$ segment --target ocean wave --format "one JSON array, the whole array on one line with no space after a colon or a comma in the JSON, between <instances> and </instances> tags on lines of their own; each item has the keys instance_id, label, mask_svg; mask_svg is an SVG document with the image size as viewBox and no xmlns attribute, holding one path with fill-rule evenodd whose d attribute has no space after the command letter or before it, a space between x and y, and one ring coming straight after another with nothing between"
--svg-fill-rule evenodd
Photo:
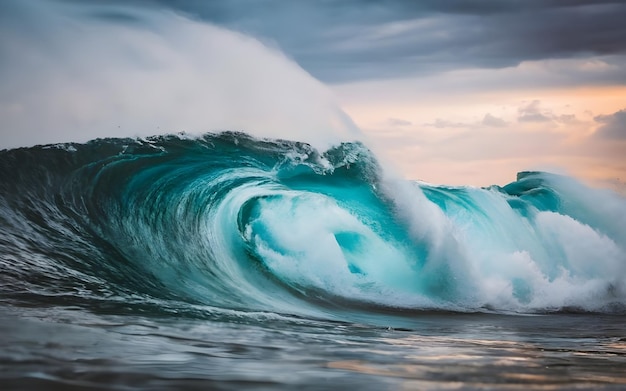
<instances>
[{"instance_id":1,"label":"ocean wave","mask_svg":"<svg viewBox=\"0 0 626 391\"><path fill-rule=\"evenodd\" d=\"M0 151L0 296L18 305L62 305L104 308L112 303L159 307L179 312L204 306L223 310L341 318L344 311L461 311L518 312L575 311L623 312L626 305L626 201L613 193L589 188L567 177L537 172L519 173L517 181L502 187L477 188L440 186L392 179L371 152L361 143L345 143L321 152L303 142L257 139L242 133L229 132L195 137L173 135L136 139L99 139L83 144L59 144Z\"/></svg>"}]
</instances>

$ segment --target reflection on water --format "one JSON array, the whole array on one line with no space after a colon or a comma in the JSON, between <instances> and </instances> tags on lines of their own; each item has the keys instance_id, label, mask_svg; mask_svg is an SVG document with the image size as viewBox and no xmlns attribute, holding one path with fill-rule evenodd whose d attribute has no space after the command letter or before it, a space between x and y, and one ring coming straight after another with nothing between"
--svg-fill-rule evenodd
<instances>
[{"instance_id":1,"label":"reflection on water","mask_svg":"<svg viewBox=\"0 0 626 391\"><path fill-rule=\"evenodd\" d=\"M422 389L427 388L454 389L471 387L480 388L494 386L505 389L525 389L530 386L543 389L564 389L576 387L609 386L626 386L626 341L613 339L605 340L577 339L568 341L573 344L580 344L579 348L548 348L536 342L510 341L458 337L409 335L400 338L384 337L377 341L403 350L404 354L393 363L370 360L349 360L328 362L328 367L370 375L401 378L407 380L401 384L408 389ZM372 357L376 357L378 351L373 352Z\"/></svg>"},{"instance_id":2,"label":"reflection on water","mask_svg":"<svg viewBox=\"0 0 626 391\"><path fill-rule=\"evenodd\" d=\"M16 308L12 311L0 310L0 382L2 390L58 389L67 390L188 389L192 390L291 389L313 390L354 388L361 390L428 389L626 389L626 340L623 316L558 315L540 316L453 315L419 314L402 318L380 317L369 322L335 322L254 314L217 318L170 318L106 315L73 310Z\"/></svg>"}]
</instances>

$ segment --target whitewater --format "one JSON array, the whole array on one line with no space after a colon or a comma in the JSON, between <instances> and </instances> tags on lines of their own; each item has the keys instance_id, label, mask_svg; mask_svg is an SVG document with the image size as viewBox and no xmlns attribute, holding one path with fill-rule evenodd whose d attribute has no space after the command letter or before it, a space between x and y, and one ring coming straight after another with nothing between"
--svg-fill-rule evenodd
<instances>
[{"instance_id":1,"label":"whitewater","mask_svg":"<svg viewBox=\"0 0 626 391\"><path fill-rule=\"evenodd\" d=\"M485 187L436 185L402 178L339 107L328 90L275 48L250 37L175 14L115 5L80 6L69 2L9 2L0 3L0 49L4 60L0 97L0 205L0 382L3 390L46 389L80 390L333 389L623 389L626 385L626 199L610 190L592 188L568 176L533 171L521 172L506 185Z\"/></svg>"}]
</instances>

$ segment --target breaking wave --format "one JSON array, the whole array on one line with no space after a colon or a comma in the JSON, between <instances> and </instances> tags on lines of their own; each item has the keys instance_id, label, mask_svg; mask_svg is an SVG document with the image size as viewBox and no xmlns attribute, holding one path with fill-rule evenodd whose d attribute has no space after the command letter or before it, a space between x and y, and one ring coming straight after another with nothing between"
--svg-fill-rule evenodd
<instances>
[{"instance_id":1,"label":"breaking wave","mask_svg":"<svg viewBox=\"0 0 626 391\"><path fill-rule=\"evenodd\" d=\"M178 134L141 139L99 139L83 144L60 144L0 151L0 296L19 305L41 305L45 303L104 308L111 303L158 306L176 312L205 306L223 311L261 311L270 313L341 318L344 311L486 311L531 313L557 311L623 312L626 304L626 201L613 193L591 189L567 177L537 172L519 173L518 180L500 188L449 187L392 179L362 143L345 143L322 152L305 143L254 138L242 133L222 133L190 138Z\"/></svg>"}]
</instances>

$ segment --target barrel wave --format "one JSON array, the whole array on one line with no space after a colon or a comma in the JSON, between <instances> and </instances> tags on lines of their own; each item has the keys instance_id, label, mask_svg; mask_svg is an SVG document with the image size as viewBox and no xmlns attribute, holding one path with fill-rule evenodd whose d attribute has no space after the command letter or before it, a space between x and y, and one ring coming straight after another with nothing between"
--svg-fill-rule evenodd
<instances>
[{"instance_id":1,"label":"barrel wave","mask_svg":"<svg viewBox=\"0 0 626 391\"><path fill-rule=\"evenodd\" d=\"M182 314L205 312L226 314L265 313L343 319L350 313L444 311L537 313L559 311L623 312L626 307L626 201L615 193L588 188L568 177L536 172L519 173L516 181L499 188L447 187L395 179L377 161L374 155L361 143L345 143L322 152L305 143L257 139L242 133L222 133L193 138L175 135L138 139L99 139L83 144L64 144L0 151L0 296L17 306L63 305L105 311L109 308Z\"/></svg>"}]
</instances>

